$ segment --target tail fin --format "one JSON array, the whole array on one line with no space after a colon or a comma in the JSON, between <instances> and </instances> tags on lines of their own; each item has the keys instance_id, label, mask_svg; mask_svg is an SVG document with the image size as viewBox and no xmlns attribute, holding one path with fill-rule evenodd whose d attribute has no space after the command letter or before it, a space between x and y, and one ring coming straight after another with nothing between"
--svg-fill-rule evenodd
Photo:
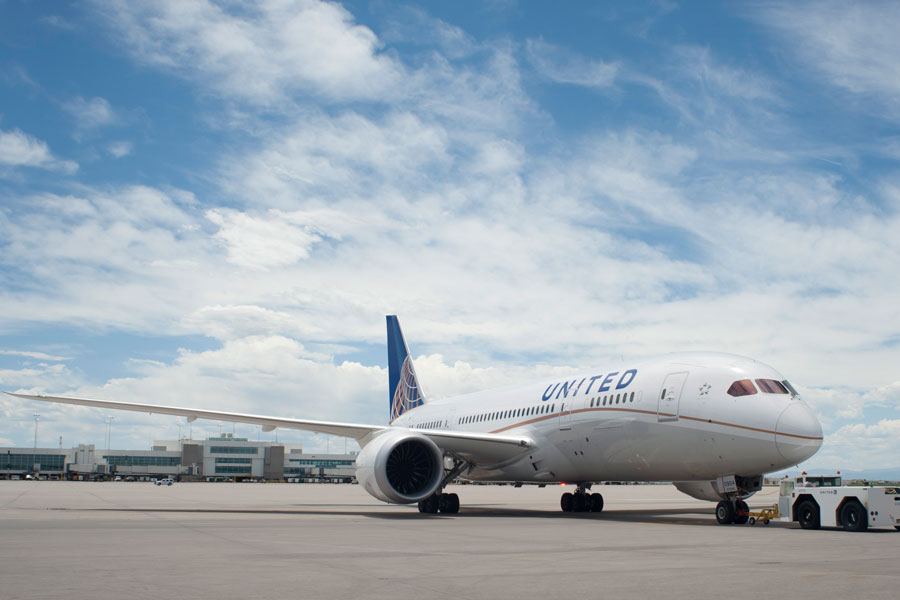
<instances>
[{"instance_id":1,"label":"tail fin","mask_svg":"<svg viewBox=\"0 0 900 600\"><path fill-rule=\"evenodd\" d=\"M390 412L390 421L394 420L405 412L423 404L424 399L414 370L413 363L403 336L397 317L393 315L386 316L387 324L387 333L389 380Z\"/></svg>"}]
</instances>

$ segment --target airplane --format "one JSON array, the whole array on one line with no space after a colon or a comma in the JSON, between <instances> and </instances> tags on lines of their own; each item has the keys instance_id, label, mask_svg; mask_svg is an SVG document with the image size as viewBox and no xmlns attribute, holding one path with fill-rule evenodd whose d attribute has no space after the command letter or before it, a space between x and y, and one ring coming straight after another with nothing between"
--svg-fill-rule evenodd
<instances>
[{"instance_id":1,"label":"airplane","mask_svg":"<svg viewBox=\"0 0 900 600\"><path fill-rule=\"evenodd\" d=\"M672 481L678 490L693 497L717 503L715 514L719 524L744 523L748 518L747 498L761 489L764 474L794 466L815 454L823 442L822 426L792 385L774 368L753 359L725 353L695 352L672 354L615 367L445 399L425 399L396 315L387 315L390 425L371 425L283 418L181 407L6 392L22 399L181 416L191 421L201 418L255 424L270 432L277 427L317 432L356 439L361 449L356 460L356 479L371 496L388 503L417 504L420 513L458 514L460 507L459 495L443 491L454 480L524 484L574 484L576 491L563 493L559 504L564 512L602 512L603 495L589 492L594 483L604 481Z\"/></svg>"}]
</instances>

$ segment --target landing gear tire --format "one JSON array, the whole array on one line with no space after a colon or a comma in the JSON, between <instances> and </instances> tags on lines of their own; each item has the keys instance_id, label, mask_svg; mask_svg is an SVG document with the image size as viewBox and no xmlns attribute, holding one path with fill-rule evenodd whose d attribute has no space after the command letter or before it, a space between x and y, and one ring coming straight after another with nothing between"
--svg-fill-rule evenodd
<instances>
[{"instance_id":1,"label":"landing gear tire","mask_svg":"<svg viewBox=\"0 0 900 600\"><path fill-rule=\"evenodd\" d=\"M720 501L716 507L716 518L718 523L724 525L733 523L735 519L735 512L734 507L731 502L725 501Z\"/></svg>"},{"instance_id":2,"label":"landing gear tire","mask_svg":"<svg viewBox=\"0 0 900 600\"><path fill-rule=\"evenodd\" d=\"M574 494L567 492L562 495L560 502L561 508L564 512L574 512Z\"/></svg>"},{"instance_id":3,"label":"landing gear tire","mask_svg":"<svg viewBox=\"0 0 900 600\"><path fill-rule=\"evenodd\" d=\"M440 507L441 502L440 499L440 495L435 494L418 502L418 508L420 513L431 514L436 514Z\"/></svg>"},{"instance_id":4,"label":"landing gear tire","mask_svg":"<svg viewBox=\"0 0 900 600\"><path fill-rule=\"evenodd\" d=\"M598 493L594 493L590 495L590 511L598 513L602 511L604 506L604 503L602 495Z\"/></svg>"},{"instance_id":5,"label":"landing gear tire","mask_svg":"<svg viewBox=\"0 0 900 600\"><path fill-rule=\"evenodd\" d=\"M818 505L812 501L806 500L801 503L797 508L797 519L802 529L819 529L821 524L820 517L820 513Z\"/></svg>"},{"instance_id":6,"label":"landing gear tire","mask_svg":"<svg viewBox=\"0 0 900 600\"><path fill-rule=\"evenodd\" d=\"M458 514L460 505L458 495L454 493L443 493L440 495L439 508L440 512L444 514Z\"/></svg>"},{"instance_id":7,"label":"landing gear tire","mask_svg":"<svg viewBox=\"0 0 900 600\"><path fill-rule=\"evenodd\" d=\"M585 512L588 508L587 495L583 493L576 493L574 495L573 512Z\"/></svg>"},{"instance_id":8,"label":"landing gear tire","mask_svg":"<svg viewBox=\"0 0 900 600\"><path fill-rule=\"evenodd\" d=\"M868 527L868 517L865 510L862 505L855 501L850 501L842 509L840 514L843 527L846 531L851 531L856 532L865 531Z\"/></svg>"},{"instance_id":9,"label":"landing gear tire","mask_svg":"<svg viewBox=\"0 0 900 600\"><path fill-rule=\"evenodd\" d=\"M740 525L748 523L749 517L749 508L747 504L741 500L735 501L735 510L734 523Z\"/></svg>"}]
</instances>

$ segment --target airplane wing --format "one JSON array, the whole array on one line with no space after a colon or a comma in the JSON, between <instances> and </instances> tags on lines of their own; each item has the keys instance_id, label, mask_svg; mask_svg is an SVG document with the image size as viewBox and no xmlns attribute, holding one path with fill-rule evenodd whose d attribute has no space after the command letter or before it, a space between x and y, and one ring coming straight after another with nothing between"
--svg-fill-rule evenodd
<instances>
[{"instance_id":1,"label":"airplane wing","mask_svg":"<svg viewBox=\"0 0 900 600\"><path fill-rule=\"evenodd\" d=\"M367 437L392 427L285 418L148 404L42 395L31 395L5 392L9 395L24 399L146 413L174 415L185 417L190 421L200 418L261 425L265 432L278 428L302 430L352 438L364 445ZM456 454L476 464L495 464L510 459L523 452L534 444L528 437L439 430L411 430L429 437L444 451Z\"/></svg>"},{"instance_id":2,"label":"airplane wing","mask_svg":"<svg viewBox=\"0 0 900 600\"><path fill-rule=\"evenodd\" d=\"M524 436L506 436L489 433L474 433L439 430L412 430L427 436L446 452L450 452L468 460L474 464L491 465L504 462L526 452L530 448L534 447L534 441Z\"/></svg>"},{"instance_id":3,"label":"airplane wing","mask_svg":"<svg viewBox=\"0 0 900 600\"><path fill-rule=\"evenodd\" d=\"M283 418L189 408L89 399L40 395L30 395L5 392L9 395L30 400L86 406L148 413L173 415L186 417L191 421L200 418L261 425L265 432L278 428L303 430L353 438L358 441L372 433L388 428L380 426Z\"/></svg>"}]
</instances>

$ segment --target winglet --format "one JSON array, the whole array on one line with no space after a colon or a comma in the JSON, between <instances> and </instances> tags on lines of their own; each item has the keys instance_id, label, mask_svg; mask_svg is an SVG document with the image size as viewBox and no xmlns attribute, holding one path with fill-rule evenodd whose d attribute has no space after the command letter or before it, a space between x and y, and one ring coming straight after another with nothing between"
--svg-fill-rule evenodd
<instances>
[{"instance_id":1,"label":"winglet","mask_svg":"<svg viewBox=\"0 0 900 600\"><path fill-rule=\"evenodd\" d=\"M402 333L397 317L393 315L386 316L387 324L387 335L389 378L390 421L393 421L405 412L423 404L424 399L414 369L413 363Z\"/></svg>"}]
</instances>

